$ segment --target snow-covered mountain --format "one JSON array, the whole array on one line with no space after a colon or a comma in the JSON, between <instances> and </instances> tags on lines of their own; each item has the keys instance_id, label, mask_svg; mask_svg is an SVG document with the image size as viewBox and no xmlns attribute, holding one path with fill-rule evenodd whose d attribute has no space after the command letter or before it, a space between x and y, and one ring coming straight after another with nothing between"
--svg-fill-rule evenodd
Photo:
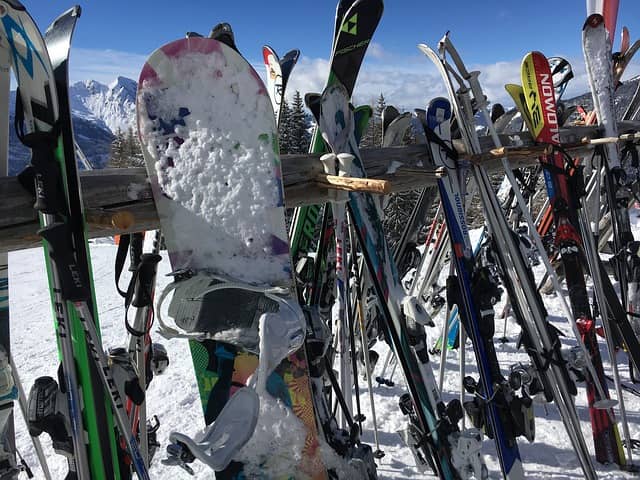
<instances>
[{"instance_id":1,"label":"snow-covered mountain","mask_svg":"<svg viewBox=\"0 0 640 480\"><path fill-rule=\"evenodd\" d=\"M92 80L78 82L70 86L69 92L71 108L74 115L96 123L108 129L111 133L116 134L118 130L125 132L131 127L135 132L135 99L137 84L134 80L124 77L117 77L117 79L108 86Z\"/></svg>"},{"instance_id":2,"label":"snow-covered mountain","mask_svg":"<svg viewBox=\"0 0 640 480\"><path fill-rule=\"evenodd\" d=\"M93 80L78 82L70 86L69 94L76 140L89 160L95 168L102 168L108 163L110 146L118 131L127 132L130 127L136 133L135 110L135 99L137 84L134 80L119 76L109 86ZM29 151L18 141L13 128L11 128L10 149L11 166L10 170L12 175L22 170L29 160ZM630 101L640 80L640 76L627 80L617 91L615 100L618 116L622 113ZM565 101L566 105L582 104L587 110L591 109L591 94L589 92ZM11 92L10 107L12 124L15 99L15 92Z\"/></svg>"},{"instance_id":3,"label":"snow-covered mountain","mask_svg":"<svg viewBox=\"0 0 640 480\"><path fill-rule=\"evenodd\" d=\"M137 85L135 81L124 77L119 77L108 86L92 80L80 82L71 85L69 91L73 125L76 141L94 168L104 168L108 162L111 143L119 130L126 133L129 128L136 132L135 119L135 98ZM10 128L10 175L14 175L20 172L28 163L30 156L29 150L23 146L16 136L14 128ZM13 113L15 109L15 91L11 91L10 100L10 125L13 125Z\"/></svg>"}]
</instances>

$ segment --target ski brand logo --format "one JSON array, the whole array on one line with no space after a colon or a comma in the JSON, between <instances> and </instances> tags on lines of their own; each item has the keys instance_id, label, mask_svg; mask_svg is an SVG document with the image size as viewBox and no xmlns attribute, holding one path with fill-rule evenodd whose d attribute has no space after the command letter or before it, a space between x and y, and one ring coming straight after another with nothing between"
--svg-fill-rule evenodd
<instances>
[{"instance_id":1,"label":"ski brand logo","mask_svg":"<svg viewBox=\"0 0 640 480\"><path fill-rule=\"evenodd\" d=\"M532 133L535 139L542 129L542 115L540 111L540 105L538 101L538 96L537 85L534 80L535 76L533 72L533 68L530 55L528 55L523 62L522 70L523 84L524 91L528 93L525 96L526 103L529 110L533 128L534 130Z\"/></svg>"},{"instance_id":2,"label":"ski brand logo","mask_svg":"<svg viewBox=\"0 0 640 480\"><path fill-rule=\"evenodd\" d=\"M347 46L342 49L335 52L335 56L338 56L346 54L350 52L359 48L366 48L370 41L369 39L361 41L355 44L349 45Z\"/></svg>"},{"instance_id":3,"label":"ski brand logo","mask_svg":"<svg viewBox=\"0 0 640 480\"><path fill-rule=\"evenodd\" d=\"M522 77L527 106L530 112L534 139L550 143L559 143L559 130L556 110L555 93L551 73L546 58L538 52L531 52L524 58L522 66Z\"/></svg>"},{"instance_id":4,"label":"ski brand logo","mask_svg":"<svg viewBox=\"0 0 640 480\"><path fill-rule=\"evenodd\" d=\"M460 192L456 190L454 197L456 209L456 213L458 217L458 224L462 231L464 238L468 238L469 234L466 219L465 211L463 203Z\"/></svg>"},{"instance_id":5,"label":"ski brand logo","mask_svg":"<svg viewBox=\"0 0 640 480\"><path fill-rule=\"evenodd\" d=\"M341 31L352 35L357 35L357 29L358 15L356 12L354 15L349 18L345 21L344 22L342 26Z\"/></svg>"},{"instance_id":6,"label":"ski brand logo","mask_svg":"<svg viewBox=\"0 0 640 480\"><path fill-rule=\"evenodd\" d=\"M313 241L315 238L315 232L320 213L319 207L314 205L307 207L300 239L300 243L299 250L306 252L310 251L312 246Z\"/></svg>"},{"instance_id":7,"label":"ski brand logo","mask_svg":"<svg viewBox=\"0 0 640 480\"><path fill-rule=\"evenodd\" d=\"M555 143L559 143L559 132L554 91L554 89L550 73L543 73L538 76L540 91L542 95L542 100L545 123L548 128L551 135L551 140Z\"/></svg>"}]
</instances>

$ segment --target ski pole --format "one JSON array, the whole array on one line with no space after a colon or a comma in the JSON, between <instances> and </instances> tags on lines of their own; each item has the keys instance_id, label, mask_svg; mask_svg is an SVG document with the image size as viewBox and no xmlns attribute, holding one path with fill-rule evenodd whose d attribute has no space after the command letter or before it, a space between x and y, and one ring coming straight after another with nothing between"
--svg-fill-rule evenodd
<instances>
[{"instance_id":1,"label":"ski pole","mask_svg":"<svg viewBox=\"0 0 640 480\"><path fill-rule=\"evenodd\" d=\"M149 344L149 330L153 317L153 297L158 263L162 259L160 255L152 253L145 253L140 256L140 261L136 271L136 275L131 304L137 308L133 328L126 324L128 330L131 335L129 351L133 356L138 373L138 379L141 390L146 391L146 383L147 374L146 369ZM148 468L149 465L149 457L146 416L146 397L132 412L132 429L135 434L136 426L139 431L140 450Z\"/></svg>"},{"instance_id":2,"label":"ski pole","mask_svg":"<svg viewBox=\"0 0 640 480\"><path fill-rule=\"evenodd\" d=\"M63 203L64 193L57 191L60 172L52 156L56 138L53 132L33 132L22 137L22 142L33 150L31 163L35 171L34 179L36 199L34 209L39 212L43 228L39 232L49 246L48 253L52 265L51 275L57 327L56 332L60 345L64 378L69 410L74 463L79 480L90 480L89 460L84 441L85 432L82 419L79 386L71 338L67 333L70 328L68 304L66 300L71 294L85 296L84 285L76 283L74 275L78 273L75 264L72 265L73 270L58 268L58 263L45 234L65 224L56 221L56 212L66 209ZM66 285L62 280L63 271L67 273ZM59 240L70 240L69 234Z\"/></svg>"},{"instance_id":3,"label":"ski pole","mask_svg":"<svg viewBox=\"0 0 640 480\"><path fill-rule=\"evenodd\" d=\"M19 406L26 423L27 419L27 399L12 356L9 355L10 366L11 366L15 385L17 386L18 392ZM46 480L52 480L52 478L48 465L47 459L44 453L41 442L37 436L30 435L38 459Z\"/></svg>"},{"instance_id":4,"label":"ski pole","mask_svg":"<svg viewBox=\"0 0 640 480\"><path fill-rule=\"evenodd\" d=\"M501 343L506 343L508 342L507 333L507 326L510 307L510 302L507 298L503 312L504 323L503 330L503 336L499 339Z\"/></svg>"},{"instance_id":5,"label":"ski pole","mask_svg":"<svg viewBox=\"0 0 640 480\"><path fill-rule=\"evenodd\" d=\"M453 309L446 308L447 310L443 327L441 341L440 363L439 374L439 390L442 391L443 389L444 376L446 367L446 359L448 348L448 338L450 323L452 319L450 315Z\"/></svg>"},{"instance_id":6,"label":"ski pole","mask_svg":"<svg viewBox=\"0 0 640 480\"><path fill-rule=\"evenodd\" d=\"M384 383L385 375L389 365L392 360L393 354L394 356L392 349L389 349L385 357L385 359L382 370L379 376L376 377L376 382L380 385Z\"/></svg>"},{"instance_id":7,"label":"ski pole","mask_svg":"<svg viewBox=\"0 0 640 480\"><path fill-rule=\"evenodd\" d=\"M351 363L353 375L356 404L356 414L354 418L359 424L360 431L362 431L362 422L366 419L362 413L360 401L360 393L356 349L354 313L352 306L352 291L349 279L350 275L348 273L347 278L348 286L346 294L346 306L349 329L349 340L351 347ZM351 250L348 261L349 267L348 272L353 271L354 265L357 269L357 262L353 259L357 259L357 253L354 245L350 243ZM368 344L362 343L361 348L363 355L368 355ZM358 302L357 296L354 301Z\"/></svg>"},{"instance_id":8,"label":"ski pole","mask_svg":"<svg viewBox=\"0 0 640 480\"><path fill-rule=\"evenodd\" d=\"M49 246L49 254L53 267L54 285L59 286L56 290L56 296L60 296L61 302L71 301L75 307L84 330L89 352L95 362L99 376L106 391L109 395L116 421L131 457L135 469L139 477L143 480L149 480L150 478L135 437L132 432L119 390L111 373L107 356L102 348L93 317L86 300L87 292L83 280L79 274L71 245L66 243L71 239L68 224L60 222L51 222L53 215L44 214L45 227L38 232L47 242Z\"/></svg>"},{"instance_id":9,"label":"ski pole","mask_svg":"<svg viewBox=\"0 0 640 480\"><path fill-rule=\"evenodd\" d=\"M589 224L595 230L594 222L590 222L588 215L585 209L581 207L580 211L581 219L580 223L588 262L592 267L592 277L596 298L599 304L604 307L599 310L605 333L606 342L611 360L611 364L615 387L618 399L621 419L627 452L627 459L630 464L633 460L631 445L631 436L629 430L624 398L623 399L622 390L618 367L615 357L615 347L613 339L613 331L608 316L608 311L606 307L606 298L603 290L601 274L598 263L598 255L594 236L586 229Z\"/></svg>"},{"instance_id":10,"label":"ski pole","mask_svg":"<svg viewBox=\"0 0 640 480\"><path fill-rule=\"evenodd\" d=\"M337 293L336 298L338 322L337 331L338 358L340 366L339 373L340 384L350 414L352 414L351 387L353 381L352 374L347 357L347 352L355 347L350 344L350 338L347 334L348 324L347 316L351 314L348 298L348 275L344 258L346 250L345 245L346 214L345 203L349 198L345 192L337 193L330 204L333 215L334 225L334 234L336 257L336 287ZM342 176L346 175L346 170L343 169L343 160L338 167L339 158L334 154L326 154L321 157L325 173L332 174L338 173ZM340 425L343 429L347 427L345 414L343 412L340 416Z\"/></svg>"},{"instance_id":11,"label":"ski pole","mask_svg":"<svg viewBox=\"0 0 640 480\"><path fill-rule=\"evenodd\" d=\"M113 409L114 415L122 437L132 458L132 462L137 473L140 479L145 480L150 480L149 473L141 453L136 439L132 432L119 390L111 373L108 364L108 359L106 354L102 348L91 312L86 302L82 300L73 302L79 314L81 322L84 328L90 352L98 367L101 379L106 390L109 395Z\"/></svg>"},{"instance_id":12,"label":"ski pole","mask_svg":"<svg viewBox=\"0 0 640 480\"><path fill-rule=\"evenodd\" d=\"M398 362L398 360L395 354L392 360L392 366L390 374L388 379L384 379L386 380L385 384L388 386L394 386L393 378Z\"/></svg>"},{"instance_id":13,"label":"ski pole","mask_svg":"<svg viewBox=\"0 0 640 480\"><path fill-rule=\"evenodd\" d=\"M364 354L364 358L368 391L370 401L374 431L374 439L376 446L376 450L374 453L375 458L381 458L384 456L384 452L380 448L376 416L371 377L371 371L369 361L368 349ZM361 336L361 341L363 345L363 352L364 350L364 345L367 345L366 338L366 333L364 319L364 314L362 304L363 301L361 287L361 278L357 269L355 269L356 293L357 310ZM350 222L349 227L349 241L352 246L356 245L355 239L353 233L353 226Z\"/></svg>"}]
</instances>

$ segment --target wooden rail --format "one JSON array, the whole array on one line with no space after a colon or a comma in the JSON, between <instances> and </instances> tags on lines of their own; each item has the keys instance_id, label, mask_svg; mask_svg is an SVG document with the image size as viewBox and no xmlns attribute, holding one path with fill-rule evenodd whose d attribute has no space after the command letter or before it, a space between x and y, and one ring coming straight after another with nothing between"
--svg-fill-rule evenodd
<instances>
[{"instance_id":1,"label":"wooden rail","mask_svg":"<svg viewBox=\"0 0 640 480\"><path fill-rule=\"evenodd\" d=\"M156 229L159 223L145 169L140 168L81 171L80 176L82 193L90 238L109 236L119 233ZM369 178L388 182L369 182L386 193L412 190L435 184L442 171L435 168L424 144L411 146L368 149L361 150L362 159ZM10 251L39 245L38 222L31 194L13 177L0 177L0 241L0 251ZM329 189L336 188L323 172L319 154L282 155L283 174L287 207L327 202L330 198ZM510 135L500 135L504 148L495 149L490 137L481 137L482 155L467 156L461 143L455 140L454 145L463 158L482 165L490 171L502 169L501 158L506 157L513 168L534 165L545 147L534 144L527 132ZM561 131L561 142L573 156L586 156L595 147L583 139L600 138L598 127L572 127ZM619 127L620 132L640 131L640 122L623 122Z\"/></svg>"}]
</instances>

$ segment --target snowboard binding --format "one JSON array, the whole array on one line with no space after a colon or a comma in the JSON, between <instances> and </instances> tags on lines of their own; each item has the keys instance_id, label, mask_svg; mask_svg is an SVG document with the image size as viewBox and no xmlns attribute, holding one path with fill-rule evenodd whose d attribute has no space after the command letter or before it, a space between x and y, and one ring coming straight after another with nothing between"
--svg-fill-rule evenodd
<instances>
[{"instance_id":1,"label":"snowboard binding","mask_svg":"<svg viewBox=\"0 0 640 480\"><path fill-rule=\"evenodd\" d=\"M283 296L289 294L289 290L281 287L255 286L219 276L207 271L179 270L169 274L175 278L163 291L159 298L157 307L159 328L159 333L166 338L185 338L197 340L212 339L226 342L240 347L250 352L258 353L258 324L261 314L269 312L279 312L279 305L288 302L283 302ZM174 292L167 312L175 323L175 328L167 325L162 316L161 307L170 292ZM298 326L305 324L301 320ZM300 312L297 317L303 318Z\"/></svg>"}]
</instances>

